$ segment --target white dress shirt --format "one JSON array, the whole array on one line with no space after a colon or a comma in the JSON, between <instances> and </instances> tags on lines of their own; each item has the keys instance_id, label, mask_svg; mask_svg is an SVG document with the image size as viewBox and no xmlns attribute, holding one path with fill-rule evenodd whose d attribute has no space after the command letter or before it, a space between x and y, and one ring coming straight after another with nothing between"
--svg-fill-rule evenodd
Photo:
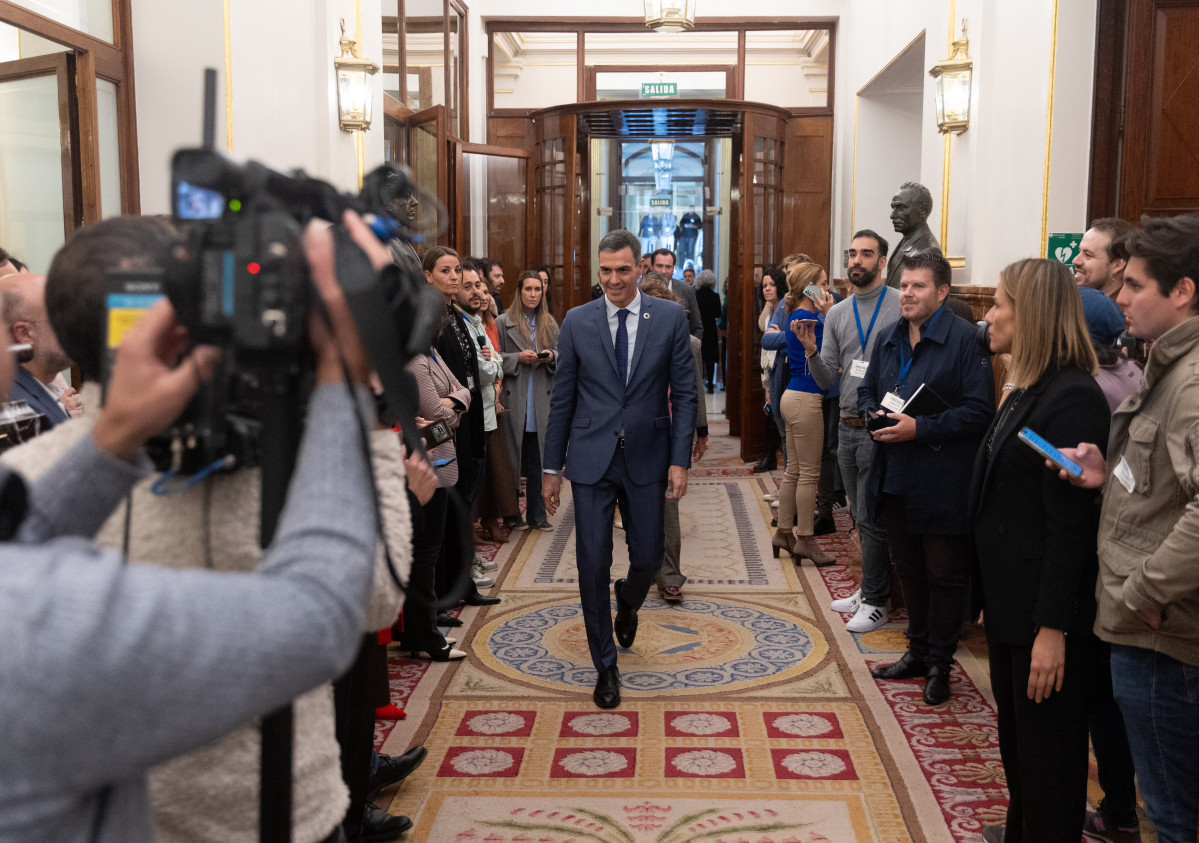
<instances>
[{"instance_id":1,"label":"white dress shirt","mask_svg":"<svg viewBox=\"0 0 1199 843\"><path fill-rule=\"evenodd\" d=\"M632 302L623 309L629 310L629 314L625 319L625 323L628 340L628 355L626 363L626 378L630 374L638 328L639 319L641 314L642 294L638 290ZM618 312L621 308L617 307L606 296L604 298L612 343L615 348L615 344L619 322Z\"/></svg>"}]
</instances>

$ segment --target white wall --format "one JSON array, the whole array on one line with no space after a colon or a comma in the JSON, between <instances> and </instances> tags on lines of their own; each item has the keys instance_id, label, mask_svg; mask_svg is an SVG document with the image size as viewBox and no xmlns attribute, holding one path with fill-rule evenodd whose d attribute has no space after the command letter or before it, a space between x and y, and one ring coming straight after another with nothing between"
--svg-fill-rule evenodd
<instances>
[{"instance_id":1,"label":"white wall","mask_svg":"<svg viewBox=\"0 0 1199 843\"><path fill-rule=\"evenodd\" d=\"M985 0L909 0L903 4L850 0L842 18L840 44L856 46L838 51L834 165L834 253L839 255L849 238L854 134L852 117L856 92L924 30L926 69L947 56L952 6L956 38L961 18L967 18L974 77L971 129L951 139L947 255L966 258L964 269L955 271L955 284L994 285L1000 269L1016 258L1041 254L1042 211L1048 209L1048 231L1082 231L1085 227L1085 204L1088 190L1096 1L1088 0L1014 0L996 3ZM920 168L912 177L931 189L934 210L928 222L939 238L941 233L944 139L935 129L934 82L926 76L920 135ZM1050 56L1054 7L1058 5L1053 138L1048 194L1044 192ZM887 154L884 150L868 150L858 143L858 169L860 180L865 156ZM856 207L857 228L875 213Z\"/></svg>"},{"instance_id":2,"label":"white wall","mask_svg":"<svg viewBox=\"0 0 1199 843\"><path fill-rule=\"evenodd\" d=\"M1043 220L1048 231L1083 231L1089 167L1096 0L904 0L758 0L755 17L804 16L839 20L834 123L832 254L840 255L855 224L890 232L886 201L902 179L918 180L931 190L934 205L930 225L940 238L943 214L947 216L946 254L965 258L965 268L954 272L957 283L994 284L998 271L1015 257L1040 254ZM255 4L232 3L234 149L238 155L258 158L278 168L301 167L346 189L354 188L356 165L353 137L337 130L332 61L337 52L337 18L354 19L352 0L259 0ZM224 68L224 21L219 3L190 5L183 38L177 6L153 0L133 0L142 196L146 212L166 211L169 153L200 141L201 68ZM943 206L944 140L935 128L934 84L926 69L946 57L962 17L969 19L970 50L975 65L971 129L950 139L948 212ZM924 32L921 101L867 102L865 120L898 127L891 144L860 137L857 147L859 188L854 196L854 108L858 91ZM472 0L469 17L471 138L478 143L486 140L486 19L548 17L561 15L561 0ZM366 57L381 60L381 0L362 0ZM1058 13L1053 94L1053 128L1047 192L1045 186L1049 75L1055 7ZM377 105L375 126L367 138L367 168L382 159L382 116ZM642 0L611 0L603 6L603 16L640 16ZM700 13L733 17L741 12L738 2L707 0ZM563 99L573 99L573 73L562 85ZM225 139L223 106L218 115L218 139ZM602 14L589 6L578 13Z\"/></svg>"},{"instance_id":3,"label":"white wall","mask_svg":"<svg viewBox=\"0 0 1199 843\"><path fill-rule=\"evenodd\" d=\"M231 3L230 27L232 56L233 152L237 157L258 160L278 170L302 169L347 191L357 189L357 156L353 136L338 129L333 59L339 54L339 17L347 20L347 32L354 37L354 0L262 0L254 3ZM143 214L169 211L169 161L174 149L199 145L202 138L203 68L218 69L217 148L226 152L225 67L225 23L221 3L189 4L185 22L176 4L152 0L133 0L140 179ZM381 0L361 0L363 27L362 56L381 64ZM383 161L381 97L382 79L377 76L374 123L366 138L366 170Z\"/></svg>"}]
</instances>

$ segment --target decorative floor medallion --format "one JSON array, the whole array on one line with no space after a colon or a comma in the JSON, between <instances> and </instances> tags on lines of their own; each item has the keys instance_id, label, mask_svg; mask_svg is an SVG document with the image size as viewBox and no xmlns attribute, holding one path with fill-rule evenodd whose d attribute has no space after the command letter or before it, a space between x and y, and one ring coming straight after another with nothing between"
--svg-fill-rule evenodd
<instances>
[{"instance_id":1,"label":"decorative floor medallion","mask_svg":"<svg viewBox=\"0 0 1199 843\"><path fill-rule=\"evenodd\" d=\"M641 612L637 638L632 650L621 650L620 664L624 694L694 694L708 691L733 692L748 686L798 677L819 665L829 648L823 634L814 626L795 616L740 601L690 598L680 605L668 606L662 600L648 599ZM474 651L484 664L510 679L539 686L573 691L594 686L595 672L589 656L581 607L577 600L565 599L523 609L519 613L499 617L484 626L474 638Z\"/></svg>"}]
</instances>

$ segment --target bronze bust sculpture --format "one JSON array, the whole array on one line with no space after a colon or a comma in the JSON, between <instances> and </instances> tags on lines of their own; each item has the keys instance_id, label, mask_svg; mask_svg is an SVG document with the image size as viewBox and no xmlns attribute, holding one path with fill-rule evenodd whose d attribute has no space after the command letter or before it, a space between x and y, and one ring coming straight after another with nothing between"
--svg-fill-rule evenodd
<instances>
[{"instance_id":1,"label":"bronze bust sculpture","mask_svg":"<svg viewBox=\"0 0 1199 843\"><path fill-rule=\"evenodd\" d=\"M931 210L932 201L931 194L927 187L915 182L904 182L891 201L891 218L894 229L903 236L888 262L886 284L898 288L905 258L920 252L931 251L941 254L939 244L927 223Z\"/></svg>"}]
</instances>

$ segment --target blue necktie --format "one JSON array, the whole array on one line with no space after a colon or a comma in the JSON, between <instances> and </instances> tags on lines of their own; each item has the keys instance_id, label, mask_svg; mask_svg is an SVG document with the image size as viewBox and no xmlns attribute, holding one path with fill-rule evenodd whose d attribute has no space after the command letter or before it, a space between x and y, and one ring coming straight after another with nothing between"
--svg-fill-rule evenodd
<instances>
[{"instance_id":1,"label":"blue necktie","mask_svg":"<svg viewBox=\"0 0 1199 843\"><path fill-rule=\"evenodd\" d=\"M628 309L619 309L618 314L618 325L615 342L615 353L618 371L622 384L627 384L628 368L628 334L626 326L626 318L629 314Z\"/></svg>"}]
</instances>

